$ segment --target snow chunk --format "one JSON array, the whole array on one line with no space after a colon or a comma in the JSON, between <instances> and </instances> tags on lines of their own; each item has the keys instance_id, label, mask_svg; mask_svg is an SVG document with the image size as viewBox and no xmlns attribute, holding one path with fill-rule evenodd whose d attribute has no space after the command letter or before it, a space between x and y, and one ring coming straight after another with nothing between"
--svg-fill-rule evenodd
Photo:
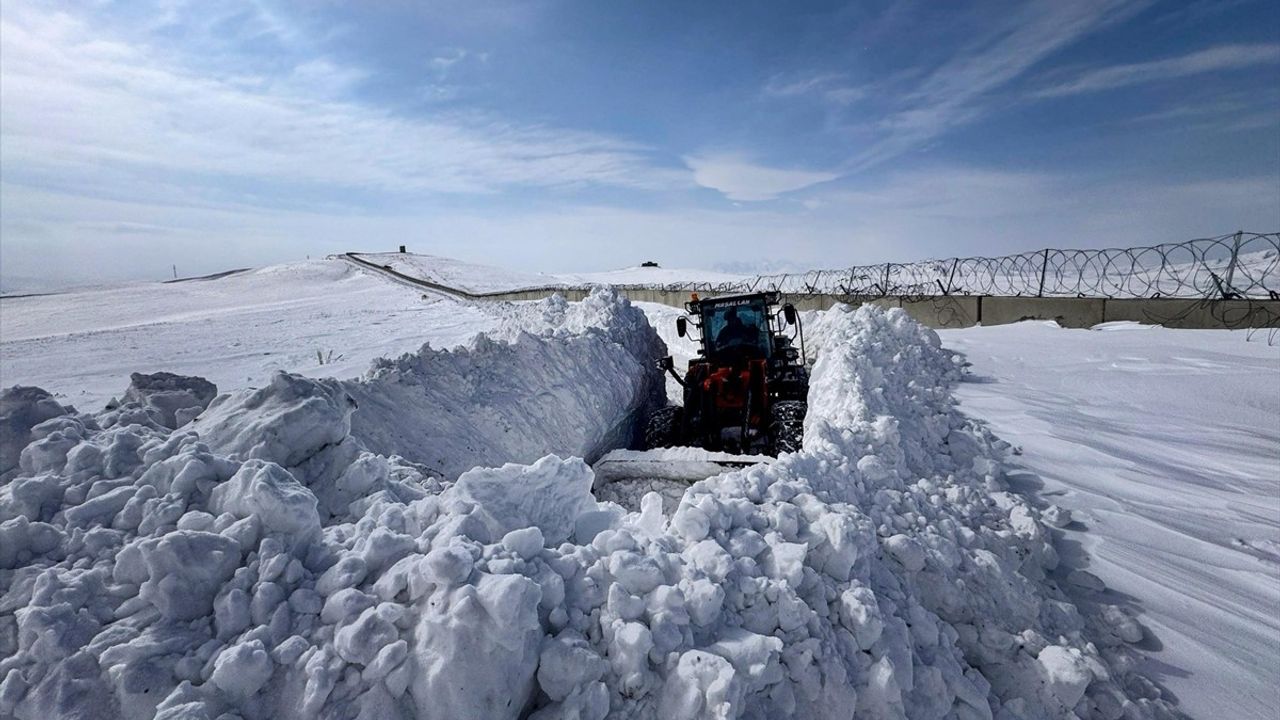
<instances>
[{"instance_id":1,"label":"snow chunk","mask_svg":"<svg viewBox=\"0 0 1280 720\"><path fill-rule=\"evenodd\" d=\"M388 618L390 607L385 604L381 606L366 608L354 622L340 627L334 637L334 646L340 656L348 662L363 665L371 663L382 648L398 639L398 630Z\"/></svg>"},{"instance_id":2,"label":"snow chunk","mask_svg":"<svg viewBox=\"0 0 1280 720\"><path fill-rule=\"evenodd\" d=\"M157 538L143 540L137 545L148 576L139 589L139 597L155 606L167 620L190 620L209 615L213 609L213 600L218 590L231 576L240 561L240 548L234 541L217 534L195 531L176 531Z\"/></svg>"},{"instance_id":3,"label":"snow chunk","mask_svg":"<svg viewBox=\"0 0 1280 720\"><path fill-rule=\"evenodd\" d=\"M427 717L485 718L513 720L521 714L532 693L543 632L537 615L541 593L538 585L520 575L481 575L475 584L455 589L439 589L429 597L419 620L412 654L416 669L410 690L419 714Z\"/></svg>"},{"instance_id":4,"label":"snow chunk","mask_svg":"<svg viewBox=\"0 0 1280 720\"><path fill-rule=\"evenodd\" d=\"M18 469L21 452L32 439L31 430L44 421L67 414L73 410L58 403L51 394L41 388L24 386L13 386L0 391L0 480Z\"/></svg>"},{"instance_id":5,"label":"snow chunk","mask_svg":"<svg viewBox=\"0 0 1280 720\"><path fill-rule=\"evenodd\" d=\"M337 445L350 434L350 416L357 404L338 382L330 380L315 380L278 371L266 387L218 397L190 427L215 451L241 460L256 459L274 462L286 467L298 466L326 448Z\"/></svg>"},{"instance_id":6,"label":"snow chunk","mask_svg":"<svg viewBox=\"0 0 1280 720\"><path fill-rule=\"evenodd\" d=\"M257 517L260 521L264 532L281 534L295 540L305 540L318 534L320 527L316 497L298 482L291 473L275 463L258 460L250 460L242 465L232 478L214 488L209 506L216 513L230 513L238 518Z\"/></svg>"},{"instance_id":7,"label":"snow chunk","mask_svg":"<svg viewBox=\"0 0 1280 720\"><path fill-rule=\"evenodd\" d=\"M536 556L544 548L544 539L542 531L536 526L509 531L502 538L502 545L525 560L529 560Z\"/></svg>"},{"instance_id":8,"label":"snow chunk","mask_svg":"<svg viewBox=\"0 0 1280 720\"><path fill-rule=\"evenodd\" d=\"M173 430L188 423L202 412L217 395L216 386L203 378L178 375L166 372L159 372L154 374L132 373L130 377L131 382L121 400L122 405L135 405L141 408L159 425Z\"/></svg>"},{"instance_id":9,"label":"snow chunk","mask_svg":"<svg viewBox=\"0 0 1280 720\"><path fill-rule=\"evenodd\" d=\"M675 671L667 678L658 712L661 717L673 720L700 720L704 718L733 718L739 716L741 708L737 706L734 683L735 669L726 659L704 651L692 650L682 654L677 662Z\"/></svg>"},{"instance_id":10,"label":"snow chunk","mask_svg":"<svg viewBox=\"0 0 1280 720\"><path fill-rule=\"evenodd\" d=\"M494 537L501 537L513 530L535 526L541 531L547 543L554 545L569 539L574 532L576 519L585 512L596 509L596 503L590 492L593 476L589 466L580 458L563 459L549 455L530 465L507 464L499 468L477 468L464 473L444 496L444 500L455 499L468 501L479 506L481 516Z\"/></svg>"},{"instance_id":11,"label":"snow chunk","mask_svg":"<svg viewBox=\"0 0 1280 720\"><path fill-rule=\"evenodd\" d=\"M1051 505L1041 513L1041 519L1048 525L1055 528L1064 528L1072 522L1072 518L1071 511L1056 505Z\"/></svg>"},{"instance_id":12,"label":"snow chunk","mask_svg":"<svg viewBox=\"0 0 1280 720\"><path fill-rule=\"evenodd\" d=\"M215 662L210 682L233 697L236 701L241 702L255 694L270 680L274 669L274 665L268 652L261 640L254 639L231 647L220 654Z\"/></svg>"},{"instance_id":13,"label":"snow chunk","mask_svg":"<svg viewBox=\"0 0 1280 720\"><path fill-rule=\"evenodd\" d=\"M1073 708L1084 694L1086 689L1093 680L1093 674L1084 658L1076 651L1059 645L1051 645L1042 649L1037 657L1050 692L1067 708Z\"/></svg>"},{"instance_id":14,"label":"snow chunk","mask_svg":"<svg viewBox=\"0 0 1280 720\"><path fill-rule=\"evenodd\" d=\"M427 555L425 565L427 575L432 581L444 585L457 585L465 582L471 574L474 561L470 553L458 543L432 549Z\"/></svg>"},{"instance_id":15,"label":"snow chunk","mask_svg":"<svg viewBox=\"0 0 1280 720\"><path fill-rule=\"evenodd\" d=\"M562 701L574 691L585 688L601 678L609 667L604 659L592 649L585 639L570 632L566 632L544 644L540 657L537 677L540 688L554 701Z\"/></svg>"},{"instance_id":16,"label":"snow chunk","mask_svg":"<svg viewBox=\"0 0 1280 720\"><path fill-rule=\"evenodd\" d=\"M923 547L914 539L904 534L898 534L888 538L884 542L884 547L892 557L896 560L909 572L918 572L924 569L926 557Z\"/></svg>"}]
</instances>

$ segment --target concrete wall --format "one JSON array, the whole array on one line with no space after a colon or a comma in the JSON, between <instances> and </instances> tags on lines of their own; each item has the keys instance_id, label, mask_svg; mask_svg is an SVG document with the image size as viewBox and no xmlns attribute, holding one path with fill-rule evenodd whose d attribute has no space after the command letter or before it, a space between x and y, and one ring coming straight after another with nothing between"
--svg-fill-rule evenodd
<instances>
[{"instance_id":1,"label":"concrete wall","mask_svg":"<svg viewBox=\"0 0 1280 720\"><path fill-rule=\"evenodd\" d=\"M1089 298L966 296L942 296L922 298L856 298L823 294L783 295L783 301L792 303L800 310L825 310L837 303L857 304L870 303L884 307L900 307L922 324L935 328L958 328L976 325L997 325L1029 320L1051 320L1067 328L1087 328L1105 322L1126 320L1177 328L1243 328L1280 327L1280 300L1105 299ZM619 287L620 293L637 302L651 302L680 308L690 298L687 291ZM538 300L557 292L573 302L588 295L587 289L545 289L483 294L475 298L496 301Z\"/></svg>"},{"instance_id":2,"label":"concrete wall","mask_svg":"<svg viewBox=\"0 0 1280 720\"><path fill-rule=\"evenodd\" d=\"M957 328L977 325L981 316L984 298L977 296L940 296L920 299L900 299L900 306L917 321L932 328Z\"/></svg>"},{"instance_id":3,"label":"concrete wall","mask_svg":"<svg viewBox=\"0 0 1280 720\"><path fill-rule=\"evenodd\" d=\"M985 325L1000 325L1026 320L1053 320L1063 327L1076 328L1086 328L1104 322L1104 308L1105 300L1092 298L1047 298L986 296L982 298L980 322Z\"/></svg>"},{"instance_id":4,"label":"concrete wall","mask_svg":"<svg viewBox=\"0 0 1280 720\"><path fill-rule=\"evenodd\" d=\"M1256 327L1278 327L1277 318L1280 314L1280 301L1156 299L1113 299L1106 301L1105 314L1107 321L1128 320L1174 328Z\"/></svg>"},{"instance_id":5,"label":"concrete wall","mask_svg":"<svg viewBox=\"0 0 1280 720\"><path fill-rule=\"evenodd\" d=\"M853 297L824 294L791 294L782 296L783 301L793 303L799 310L825 310L837 303L857 304L870 303L883 307L900 307L921 323L933 328L959 328L978 324L996 325L1028 320L1053 320L1064 327L1084 329L1108 321L1134 321L1176 328L1280 328L1280 300L1154 299L1114 299L1059 297L942 296L919 298L879 297ZM443 286L401 274L348 253L346 257L359 264L407 283L477 301L530 301L558 294L571 301L580 301L590 293L587 288L534 288L500 293L473 293ZM618 286L619 292L634 301L658 303L681 308L690 297L690 291Z\"/></svg>"}]
</instances>

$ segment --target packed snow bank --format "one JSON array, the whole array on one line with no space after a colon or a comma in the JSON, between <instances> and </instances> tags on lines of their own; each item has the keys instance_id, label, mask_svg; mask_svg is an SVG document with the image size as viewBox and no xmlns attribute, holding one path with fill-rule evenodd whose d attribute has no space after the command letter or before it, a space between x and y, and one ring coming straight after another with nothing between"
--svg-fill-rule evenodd
<instances>
[{"instance_id":1,"label":"packed snow bank","mask_svg":"<svg viewBox=\"0 0 1280 720\"><path fill-rule=\"evenodd\" d=\"M637 422L655 405L663 402L663 376L653 360L666 352L642 312L611 291L598 291L579 303L568 303L558 295L537 303L506 306L508 314L490 335L479 335L468 347L447 352L424 346L418 353L376 362L366 379L344 385L361 408L352 417L352 432L368 449L384 454L398 453L451 479L473 466L533 461L549 453L593 460L614 447L630 446Z\"/></svg>"},{"instance_id":2,"label":"packed snow bank","mask_svg":"<svg viewBox=\"0 0 1280 720\"><path fill-rule=\"evenodd\" d=\"M532 464L467 471L453 484L439 482L405 461L348 448L355 436L293 434L295 387L238 407L247 424L235 425L226 400L178 432L145 425L105 427L89 416L62 414L32 427L20 475L0 488L0 548L5 591L0 606L0 713L21 718L60 716L303 718L840 718L1143 717L1168 714L1155 688L1127 671L1122 612L1111 625L1081 615L1043 574L1056 558L1037 511L1003 489L1002 445L958 415L949 391L959 372L934 335L898 311L840 311L815 374L804 452L694 485L671 516L651 494L635 514L591 497L592 472L581 459L547 456ZM336 382L307 397L327 428L341 422L348 393Z\"/></svg>"}]
</instances>

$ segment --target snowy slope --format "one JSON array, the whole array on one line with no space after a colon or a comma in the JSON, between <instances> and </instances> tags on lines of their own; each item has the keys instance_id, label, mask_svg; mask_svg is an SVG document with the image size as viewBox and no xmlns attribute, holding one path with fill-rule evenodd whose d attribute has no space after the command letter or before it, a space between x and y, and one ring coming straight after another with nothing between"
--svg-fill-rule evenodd
<instances>
[{"instance_id":1,"label":"snowy slope","mask_svg":"<svg viewBox=\"0 0 1280 720\"><path fill-rule=\"evenodd\" d=\"M1149 630L1147 673L1170 689L1192 717L1272 718L1280 698L1280 346L1268 344L1267 332L1178 330L1130 324L1109 324L1093 330L1068 330L1041 323L940 332L947 346L963 351L972 365L972 378L957 389L963 411L988 421L999 436L1022 447L1019 488L1071 510L1074 521L1063 530L1065 546L1076 549L1063 559L1101 577L1110 589L1100 597L1135 609Z\"/></svg>"},{"instance_id":2,"label":"snowy slope","mask_svg":"<svg viewBox=\"0 0 1280 720\"><path fill-rule=\"evenodd\" d=\"M0 300L0 385L36 385L58 394L60 399L92 412L125 390L131 372L169 371L206 377L224 390L264 384L277 369L313 376L353 377L365 372L373 359L414 350L429 340L438 347L451 347L497 324L485 309L395 284L340 260L312 260L241 272L217 279L167 283L141 283L102 289Z\"/></svg>"},{"instance_id":3,"label":"snowy slope","mask_svg":"<svg viewBox=\"0 0 1280 720\"><path fill-rule=\"evenodd\" d=\"M644 285L678 283L718 283L740 281L744 276L708 270L637 266L600 272L547 274L543 273L530 273L465 262L443 257L411 253L362 253L361 258L393 269L407 275L477 293L555 286L581 287L595 284L616 285Z\"/></svg>"},{"instance_id":4,"label":"snowy slope","mask_svg":"<svg viewBox=\"0 0 1280 720\"><path fill-rule=\"evenodd\" d=\"M361 253L360 258L379 265L388 266L402 274L474 293L496 292L521 288L552 286L562 284L563 280L557 276L548 274L524 272L462 261L445 257L412 253Z\"/></svg>"}]
</instances>

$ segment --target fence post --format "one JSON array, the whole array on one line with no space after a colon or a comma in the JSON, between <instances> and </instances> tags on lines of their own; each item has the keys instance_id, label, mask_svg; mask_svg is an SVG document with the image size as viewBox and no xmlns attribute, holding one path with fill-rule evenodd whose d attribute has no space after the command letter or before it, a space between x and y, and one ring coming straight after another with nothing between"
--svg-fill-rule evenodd
<instances>
[{"instance_id":1,"label":"fence post","mask_svg":"<svg viewBox=\"0 0 1280 720\"><path fill-rule=\"evenodd\" d=\"M1049 253L1049 249L1046 248L1043 252L1042 267L1040 275L1037 297L1043 297L1043 292L1045 283L1047 267L1047 262Z\"/></svg>"},{"instance_id":2,"label":"fence post","mask_svg":"<svg viewBox=\"0 0 1280 720\"><path fill-rule=\"evenodd\" d=\"M1238 231L1235 235L1229 264L1225 276L1225 293L1231 293L1235 291L1233 282L1235 269L1237 265L1238 255L1242 241L1243 231Z\"/></svg>"},{"instance_id":3,"label":"fence post","mask_svg":"<svg viewBox=\"0 0 1280 720\"><path fill-rule=\"evenodd\" d=\"M882 296L889 296L889 285L890 263L886 263L884 267L882 290Z\"/></svg>"}]
</instances>

